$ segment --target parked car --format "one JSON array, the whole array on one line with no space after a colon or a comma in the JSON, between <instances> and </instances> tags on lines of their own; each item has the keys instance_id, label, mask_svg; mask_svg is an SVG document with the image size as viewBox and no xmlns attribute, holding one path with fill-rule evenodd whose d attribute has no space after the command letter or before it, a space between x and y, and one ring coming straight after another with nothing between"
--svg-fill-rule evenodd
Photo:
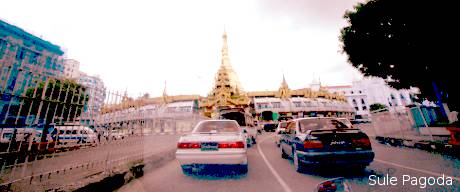
<instances>
[{"instance_id":1,"label":"parked car","mask_svg":"<svg viewBox=\"0 0 460 192\"><path fill-rule=\"evenodd\" d=\"M349 128L354 128L352 123L351 122L348 118L337 118L337 120L338 120L344 124Z\"/></svg>"},{"instance_id":2,"label":"parked car","mask_svg":"<svg viewBox=\"0 0 460 192\"><path fill-rule=\"evenodd\" d=\"M352 129L348 127L335 118L325 117L311 117L305 118L295 119L289 122L286 129L285 134L282 134L280 142L280 149L282 158L292 157L296 171L301 172L305 166L332 165L353 166L362 170L373 161L374 155L369 138L365 133L358 129Z\"/></svg>"},{"instance_id":3,"label":"parked car","mask_svg":"<svg viewBox=\"0 0 460 192\"><path fill-rule=\"evenodd\" d=\"M280 122L277 127L275 131L275 139L276 137L275 142L276 144L279 148L280 144L281 134L284 134L285 131L288 123L287 121L283 122Z\"/></svg>"},{"instance_id":4,"label":"parked car","mask_svg":"<svg viewBox=\"0 0 460 192\"><path fill-rule=\"evenodd\" d=\"M184 173L189 173L208 165L227 165L236 169L243 173L246 173L248 169L247 148L246 137L241 128L235 120L205 120L200 122L199 122L190 134L180 137L177 145L176 158L179 162Z\"/></svg>"},{"instance_id":5,"label":"parked car","mask_svg":"<svg viewBox=\"0 0 460 192\"><path fill-rule=\"evenodd\" d=\"M122 132L124 131L120 130L111 130L108 137L112 140L121 140L123 139L128 135Z\"/></svg>"},{"instance_id":6,"label":"parked car","mask_svg":"<svg viewBox=\"0 0 460 192\"><path fill-rule=\"evenodd\" d=\"M274 132L276 130L277 124L275 123L266 123L268 124L264 124L264 128L263 128L265 132Z\"/></svg>"},{"instance_id":7,"label":"parked car","mask_svg":"<svg viewBox=\"0 0 460 192\"><path fill-rule=\"evenodd\" d=\"M367 117L362 116L364 115L355 115L354 119L353 119L349 121L353 124L355 124L370 123L371 123L371 120Z\"/></svg>"}]
</instances>

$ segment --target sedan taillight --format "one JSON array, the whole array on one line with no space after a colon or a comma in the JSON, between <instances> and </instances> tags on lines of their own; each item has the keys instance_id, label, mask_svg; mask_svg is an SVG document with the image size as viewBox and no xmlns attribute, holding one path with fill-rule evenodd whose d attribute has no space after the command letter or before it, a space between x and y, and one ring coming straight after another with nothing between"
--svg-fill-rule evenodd
<instances>
[{"instance_id":1,"label":"sedan taillight","mask_svg":"<svg viewBox=\"0 0 460 192\"><path fill-rule=\"evenodd\" d=\"M226 142L220 143L218 144L218 148L244 148L244 143L241 141L237 141L239 142Z\"/></svg>"},{"instance_id":2,"label":"sedan taillight","mask_svg":"<svg viewBox=\"0 0 460 192\"><path fill-rule=\"evenodd\" d=\"M177 147L180 149L197 149L201 147L201 144L199 143L178 143Z\"/></svg>"},{"instance_id":3,"label":"sedan taillight","mask_svg":"<svg viewBox=\"0 0 460 192\"><path fill-rule=\"evenodd\" d=\"M352 140L353 144L357 147L370 147L371 145L369 138L362 138L358 139L354 139Z\"/></svg>"},{"instance_id":4,"label":"sedan taillight","mask_svg":"<svg viewBox=\"0 0 460 192\"><path fill-rule=\"evenodd\" d=\"M307 149L317 149L322 148L324 147L321 141L317 140L305 140L304 143L304 148Z\"/></svg>"}]
</instances>

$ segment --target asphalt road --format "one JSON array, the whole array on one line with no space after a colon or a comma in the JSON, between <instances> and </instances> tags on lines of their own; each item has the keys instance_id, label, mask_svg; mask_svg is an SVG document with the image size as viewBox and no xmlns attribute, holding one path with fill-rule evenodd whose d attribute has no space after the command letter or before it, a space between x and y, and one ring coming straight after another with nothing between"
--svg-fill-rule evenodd
<instances>
[{"instance_id":1,"label":"asphalt road","mask_svg":"<svg viewBox=\"0 0 460 192\"><path fill-rule=\"evenodd\" d=\"M281 159L279 149L274 143L273 133L265 133L257 139L259 143L248 150L249 170L247 174L239 175L221 175L217 173L207 173L195 175L184 175L177 161L173 160L165 165L122 187L119 191L193 191L201 192L230 191L240 192L247 191L278 191L282 192L299 191L313 191L318 182L323 180L338 177L344 177L351 186L353 191L404 191L408 192L419 191L460 191L460 160L415 149L397 148L376 143L372 143L376 156L374 162L363 171L357 171L346 168L331 167L312 170L308 170L304 173L296 173L291 160ZM437 178L444 174L444 185L435 184L431 186L428 184L434 180L427 178L432 177ZM393 185L381 182L395 176L397 180ZM403 179L409 177L416 178L403 182ZM453 181L450 186L447 177L451 177ZM382 184L370 185L378 182ZM440 178L439 183L443 184Z\"/></svg>"}]
</instances>

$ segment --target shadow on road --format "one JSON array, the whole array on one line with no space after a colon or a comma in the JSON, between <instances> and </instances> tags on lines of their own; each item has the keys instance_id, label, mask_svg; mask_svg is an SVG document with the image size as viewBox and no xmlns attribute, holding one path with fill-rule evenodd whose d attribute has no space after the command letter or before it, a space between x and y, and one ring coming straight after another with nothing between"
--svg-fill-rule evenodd
<instances>
[{"instance_id":1,"label":"shadow on road","mask_svg":"<svg viewBox=\"0 0 460 192\"><path fill-rule=\"evenodd\" d=\"M246 177L247 176L247 172L248 171L243 168L236 166L212 166L206 165L208 166L203 166L190 168L185 171L184 174L193 178L203 180L212 180L233 179L242 179Z\"/></svg>"},{"instance_id":2,"label":"shadow on road","mask_svg":"<svg viewBox=\"0 0 460 192\"><path fill-rule=\"evenodd\" d=\"M393 169L388 169L386 173L381 173L383 172L373 170L369 168L363 169L364 168L349 167L345 167L330 166L326 167L308 167L301 173L314 176L318 176L326 178L331 178L342 177L350 179L367 179L370 175L374 175L378 177L382 177L386 174L392 174L396 171Z\"/></svg>"}]
</instances>

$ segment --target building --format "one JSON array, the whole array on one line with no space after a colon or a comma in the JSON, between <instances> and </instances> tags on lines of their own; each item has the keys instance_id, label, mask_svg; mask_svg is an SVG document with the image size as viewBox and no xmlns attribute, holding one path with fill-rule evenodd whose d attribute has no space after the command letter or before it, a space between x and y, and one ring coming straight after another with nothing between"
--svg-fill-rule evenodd
<instances>
[{"instance_id":1,"label":"building","mask_svg":"<svg viewBox=\"0 0 460 192\"><path fill-rule=\"evenodd\" d=\"M322 88L327 90L332 93L342 94L346 97L348 102L355 108L357 114L366 115L370 115L370 105L377 103L384 104L392 111L396 109L401 109L408 105L413 104L412 98L418 93L418 89L414 88L410 89L402 89L398 90L389 86L384 79L376 77L366 77L361 80L353 81L352 85L334 86L323 86Z\"/></svg>"},{"instance_id":2,"label":"building","mask_svg":"<svg viewBox=\"0 0 460 192\"><path fill-rule=\"evenodd\" d=\"M0 95L2 95L0 102L0 125L4 121L11 112L17 110L20 102L20 96L24 96L27 89L34 88L41 82L45 82L50 78L58 79L62 77L64 72L63 57L63 52L60 47L29 33L18 27L10 24L0 19Z\"/></svg>"},{"instance_id":3,"label":"building","mask_svg":"<svg viewBox=\"0 0 460 192\"><path fill-rule=\"evenodd\" d=\"M86 92L89 96L89 99L86 107L81 117L86 119L88 120L92 120L100 113L106 97L106 89L102 80L99 76L95 76L87 75L86 73L80 72L80 73L76 80L78 84L82 85L82 86L86 87Z\"/></svg>"},{"instance_id":4,"label":"building","mask_svg":"<svg viewBox=\"0 0 460 192\"><path fill-rule=\"evenodd\" d=\"M255 117L259 119L264 119L272 117L275 120L281 117L290 117L295 118L317 116L328 116L347 117L351 117L354 111L346 101L344 97L339 94L332 94L321 88L316 91L311 88L309 88L294 90L290 90L287 83L283 75L283 80L280 87L277 91L266 91L248 92L248 96L252 99L255 111Z\"/></svg>"},{"instance_id":5,"label":"building","mask_svg":"<svg viewBox=\"0 0 460 192\"><path fill-rule=\"evenodd\" d=\"M67 78L72 79L76 79L80 76L80 72L79 68L80 66L80 62L76 60L72 59L65 59L64 62L64 77Z\"/></svg>"},{"instance_id":6,"label":"building","mask_svg":"<svg viewBox=\"0 0 460 192\"><path fill-rule=\"evenodd\" d=\"M353 107L356 112L357 115L369 115L369 111L370 105L367 98L367 94L366 94L365 90L359 89L354 89L353 86L349 85L346 85L342 86L328 86L322 87L332 93L341 94L345 96L348 103Z\"/></svg>"}]
</instances>

